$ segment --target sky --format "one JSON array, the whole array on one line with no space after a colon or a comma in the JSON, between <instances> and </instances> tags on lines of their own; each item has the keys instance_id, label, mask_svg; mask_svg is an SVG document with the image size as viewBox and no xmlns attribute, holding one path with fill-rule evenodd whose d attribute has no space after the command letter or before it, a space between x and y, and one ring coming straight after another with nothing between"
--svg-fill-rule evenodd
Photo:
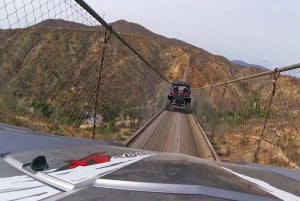
<instances>
[{"instance_id":1,"label":"sky","mask_svg":"<svg viewBox=\"0 0 300 201\"><path fill-rule=\"evenodd\" d=\"M102 17L109 23L122 19L139 24L153 32L171 38L175 38L196 46L201 48L213 54L224 56L230 60L242 60L248 63L263 65L271 69L286 66L300 62L300 11L300 0L150 0L85 0L89 5Z\"/></svg>"},{"instance_id":2,"label":"sky","mask_svg":"<svg viewBox=\"0 0 300 201\"><path fill-rule=\"evenodd\" d=\"M176 38L203 49L213 54L223 56L231 60L243 60L244 62L262 65L271 69L288 66L293 64L300 63L300 12L298 11L300 7L300 0L85 0L95 11L109 23L122 19L141 25L153 32L171 38ZM79 6L74 0L0 0L0 28L19 28L33 25L43 20L51 18L70 20L78 19L80 24L80 22L87 23L80 13L73 12ZM97 25L97 23L88 25Z\"/></svg>"}]
</instances>

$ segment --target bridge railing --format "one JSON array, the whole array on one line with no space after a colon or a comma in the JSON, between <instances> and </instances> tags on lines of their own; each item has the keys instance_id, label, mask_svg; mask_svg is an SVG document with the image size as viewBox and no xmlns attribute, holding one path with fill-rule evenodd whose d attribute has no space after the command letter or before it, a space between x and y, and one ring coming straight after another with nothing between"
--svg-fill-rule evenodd
<instances>
[{"instance_id":1,"label":"bridge railing","mask_svg":"<svg viewBox=\"0 0 300 201\"><path fill-rule=\"evenodd\" d=\"M12 0L8 1L2 0L0 4L0 122L31 128L61 135L110 140L120 140L131 133L165 106L165 95L169 85L148 61L154 58L145 58L137 52L152 51L149 47L142 47L137 44L136 37L151 43L147 37L141 35L133 36L129 33L118 33L114 26L108 24L90 8L84 1L63 0Z\"/></svg>"},{"instance_id":2,"label":"bridge railing","mask_svg":"<svg viewBox=\"0 0 300 201\"><path fill-rule=\"evenodd\" d=\"M274 71L264 72L250 76L196 89L193 90L194 97L193 110L206 133L216 146L217 151L220 156L231 161L248 161L259 162L277 166L296 167L300 166L300 107L300 64L287 67L275 69Z\"/></svg>"}]
</instances>

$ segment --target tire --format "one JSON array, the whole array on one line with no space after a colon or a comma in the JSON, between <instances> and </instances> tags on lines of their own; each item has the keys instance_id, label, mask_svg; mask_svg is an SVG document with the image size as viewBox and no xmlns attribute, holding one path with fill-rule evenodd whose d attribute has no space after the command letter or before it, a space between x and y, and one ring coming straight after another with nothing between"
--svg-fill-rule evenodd
<instances>
[{"instance_id":1,"label":"tire","mask_svg":"<svg viewBox=\"0 0 300 201\"><path fill-rule=\"evenodd\" d=\"M192 112L191 104L190 103L186 103L185 108L185 112L189 114L193 113Z\"/></svg>"},{"instance_id":2,"label":"tire","mask_svg":"<svg viewBox=\"0 0 300 201\"><path fill-rule=\"evenodd\" d=\"M166 109L168 111L170 111L171 105L171 103L169 102L167 103L166 104L165 110Z\"/></svg>"}]
</instances>

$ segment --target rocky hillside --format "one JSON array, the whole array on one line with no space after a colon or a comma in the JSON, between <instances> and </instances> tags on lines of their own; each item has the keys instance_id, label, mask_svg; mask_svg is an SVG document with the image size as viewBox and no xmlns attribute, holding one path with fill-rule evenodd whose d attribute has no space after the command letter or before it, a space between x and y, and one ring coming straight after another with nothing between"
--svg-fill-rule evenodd
<instances>
[{"instance_id":1,"label":"rocky hillside","mask_svg":"<svg viewBox=\"0 0 300 201\"><path fill-rule=\"evenodd\" d=\"M60 20L48 20L26 29L0 30L0 121L7 119L7 115L15 115L7 111L7 108L12 108L21 114L31 110L32 104L42 100L45 107L50 110L47 105L56 105L67 113L72 110L83 114L89 110L85 108L95 103L93 99L96 90L104 38L104 27L92 27ZM154 33L139 25L122 20L111 24L113 28L133 47L157 69L168 81L181 80L187 65L188 67L188 80L194 88L226 81L242 76L258 73L264 70L256 68L242 67L229 61L224 57L212 54L200 48L176 39L171 39ZM155 88L151 85L160 78L152 71L145 76L145 64L135 56L112 35L109 40L104 61L100 91L105 91L104 101L116 104L137 104L141 97L131 94L138 94L144 86L147 101L154 97ZM49 113L59 116L56 108ZM116 93L107 93L106 86ZM42 112L47 116L47 110ZM67 119L73 118L68 115Z\"/></svg>"},{"instance_id":2,"label":"rocky hillside","mask_svg":"<svg viewBox=\"0 0 300 201\"><path fill-rule=\"evenodd\" d=\"M43 71L50 68L59 68L62 66L70 70L65 70L66 73L77 73L74 78L76 80L80 73L90 68L93 63L99 58L102 46L103 38L103 28L99 27L90 27L60 20L47 20L30 28L15 30L1 30L0 35L1 43L0 48L1 54L0 59L1 67L0 69L1 83L12 82L18 82L23 85L23 80L27 80L28 76L36 76L40 77L38 73L30 74L33 72ZM193 87L198 87L235 78L241 69L238 65L232 63L224 57L211 54L205 50L175 39L170 39L156 34L137 24L127 22L122 20L112 24L112 27L118 32L138 51L169 80L177 80L181 78L184 72L185 66L189 61L189 76L188 80L192 83ZM125 57L132 56L125 46L121 45L117 40L112 37L110 44L113 49L117 49L117 53L111 61L112 65L118 62ZM52 84L55 84L55 78L40 79L41 82L50 79ZM261 72L257 68L254 72ZM92 73L86 76L93 76ZM30 83L34 85L39 83Z\"/></svg>"}]
</instances>

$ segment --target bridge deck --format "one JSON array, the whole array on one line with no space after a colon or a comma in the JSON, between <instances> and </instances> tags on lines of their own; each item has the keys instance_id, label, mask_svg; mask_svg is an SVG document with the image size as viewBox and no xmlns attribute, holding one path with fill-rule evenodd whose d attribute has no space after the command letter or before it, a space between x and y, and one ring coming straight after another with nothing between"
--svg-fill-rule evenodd
<instances>
[{"instance_id":1,"label":"bridge deck","mask_svg":"<svg viewBox=\"0 0 300 201\"><path fill-rule=\"evenodd\" d=\"M175 112L164 111L148 126L140 133L136 139L129 143L129 147L139 149L143 149L152 151L167 152L171 152L182 153L191 155L203 158L214 160L212 156L211 151L207 144L205 143L202 135L191 114L186 114Z\"/></svg>"}]
</instances>

